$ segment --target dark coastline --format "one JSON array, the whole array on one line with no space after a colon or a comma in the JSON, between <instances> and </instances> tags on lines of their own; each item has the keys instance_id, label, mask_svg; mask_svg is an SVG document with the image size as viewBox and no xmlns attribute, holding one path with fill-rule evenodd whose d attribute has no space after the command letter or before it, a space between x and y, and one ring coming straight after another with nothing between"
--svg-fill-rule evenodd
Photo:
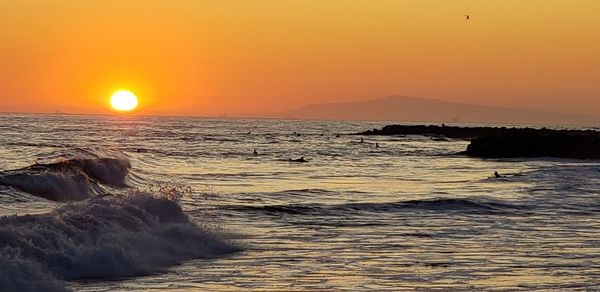
<instances>
[{"instance_id":1,"label":"dark coastline","mask_svg":"<svg viewBox=\"0 0 600 292\"><path fill-rule=\"evenodd\" d=\"M474 157L491 158L515 158L522 157L526 158L543 157L584 159L600 159L600 132L591 130L563 130L524 128L486 127L466 127L423 125L389 125L382 128L365 131L357 134L362 135L412 135L439 136L455 139L463 139L471 141L464 154Z\"/></svg>"}]
</instances>

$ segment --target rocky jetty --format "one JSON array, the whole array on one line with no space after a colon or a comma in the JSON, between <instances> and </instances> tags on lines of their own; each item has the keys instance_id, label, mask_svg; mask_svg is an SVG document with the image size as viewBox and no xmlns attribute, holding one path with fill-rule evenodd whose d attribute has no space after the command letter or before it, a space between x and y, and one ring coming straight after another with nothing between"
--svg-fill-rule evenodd
<instances>
[{"instance_id":1,"label":"rocky jetty","mask_svg":"<svg viewBox=\"0 0 600 292\"><path fill-rule=\"evenodd\" d=\"M471 141L464 153L469 156L490 158L547 157L585 159L600 159L600 132L591 130L555 130L549 129L490 127L459 127L424 125L391 125L384 127L380 130L375 129L358 134L367 135L417 135L440 136L458 139L470 139Z\"/></svg>"},{"instance_id":2,"label":"rocky jetty","mask_svg":"<svg viewBox=\"0 0 600 292\"><path fill-rule=\"evenodd\" d=\"M530 129L506 129L492 134L480 136L472 139L466 150L465 154L475 157L503 158L520 157L549 157L564 158L587 159L600 159L600 132L594 131L566 130Z\"/></svg>"},{"instance_id":3,"label":"rocky jetty","mask_svg":"<svg viewBox=\"0 0 600 292\"><path fill-rule=\"evenodd\" d=\"M369 130L357 134L362 135L414 135L437 136L441 136L456 139L469 139L480 136L492 134L502 129L506 129L507 128L485 127L466 127L427 125L388 125L380 129Z\"/></svg>"}]
</instances>

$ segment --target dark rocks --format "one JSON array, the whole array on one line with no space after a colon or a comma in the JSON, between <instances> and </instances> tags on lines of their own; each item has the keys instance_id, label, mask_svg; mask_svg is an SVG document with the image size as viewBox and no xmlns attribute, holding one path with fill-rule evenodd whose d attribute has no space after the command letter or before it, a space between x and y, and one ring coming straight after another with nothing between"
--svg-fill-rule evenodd
<instances>
[{"instance_id":1,"label":"dark rocks","mask_svg":"<svg viewBox=\"0 0 600 292\"><path fill-rule=\"evenodd\" d=\"M520 157L549 157L564 158L587 159L600 159L600 132L594 131L567 130L529 129L507 129L491 134L473 138L465 153L467 155L475 157L503 158Z\"/></svg>"},{"instance_id":2,"label":"dark rocks","mask_svg":"<svg viewBox=\"0 0 600 292\"><path fill-rule=\"evenodd\" d=\"M456 139L468 139L493 133L502 128L484 127L463 127L447 126L425 125L390 125L384 126L381 130L375 129L366 131L358 134L361 135L415 135L440 136Z\"/></svg>"},{"instance_id":3,"label":"dark rocks","mask_svg":"<svg viewBox=\"0 0 600 292\"><path fill-rule=\"evenodd\" d=\"M380 130L375 129L358 134L367 135L423 135L472 140L463 154L474 157L495 158L513 158L522 157L526 158L541 157L571 158L580 159L600 159L600 132L589 130L561 130L525 128L485 127L459 127L424 125L392 125L384 127Z\"/></svg>"}]
</instances>

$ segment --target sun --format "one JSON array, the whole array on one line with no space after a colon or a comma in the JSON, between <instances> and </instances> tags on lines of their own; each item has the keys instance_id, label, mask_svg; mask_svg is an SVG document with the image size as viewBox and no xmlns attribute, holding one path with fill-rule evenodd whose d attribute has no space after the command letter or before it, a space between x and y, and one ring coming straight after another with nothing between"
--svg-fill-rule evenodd
<instances>
[{"instance_id":1,"label":"sun","mask_svg":"<svg viewBox=\"0 0 600 292\"><path fill-rule=\"evenodd\" d=\"M136 95L130 91L126 90L120 90L113 93L110 101L112 108L118 111L132 111L137 107L138 103L138 99Z\"/></svg>"}]
</instances>

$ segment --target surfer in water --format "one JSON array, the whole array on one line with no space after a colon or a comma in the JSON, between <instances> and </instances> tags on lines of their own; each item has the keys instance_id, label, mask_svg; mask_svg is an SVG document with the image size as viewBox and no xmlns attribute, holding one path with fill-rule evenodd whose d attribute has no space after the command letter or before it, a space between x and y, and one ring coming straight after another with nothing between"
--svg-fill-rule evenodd
<instances>
[{"instance_id":1,"label":"surfer in water","mask_svg":"<svg viewBox=\"0 0 600 292\"><path fill-rule=\"evenodd\" d=\"M291 157L289 161L291 162L304 163L309 161L305 160L304 156L301 157L296 159L291 159Z\"/></svg>"}]
</instances>

